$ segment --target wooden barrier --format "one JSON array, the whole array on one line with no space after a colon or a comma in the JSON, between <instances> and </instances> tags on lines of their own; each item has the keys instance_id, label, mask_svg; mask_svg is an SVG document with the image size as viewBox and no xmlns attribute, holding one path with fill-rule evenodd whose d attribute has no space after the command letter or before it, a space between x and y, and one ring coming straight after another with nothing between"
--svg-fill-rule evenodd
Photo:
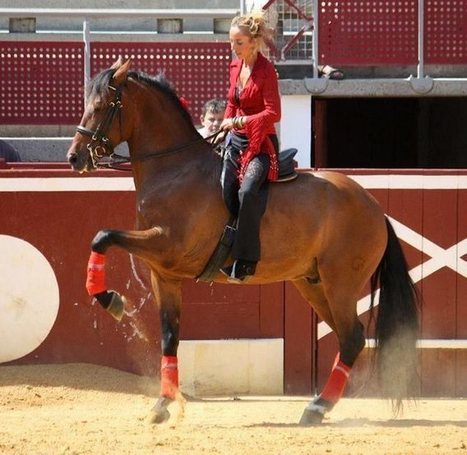
<instances>
[{"instance_id":1,"label":"wooden barrier","mask_svg":"<svg viewBox=\"0 0 467 455\"><path fill-rule=\"evenodd\" d=\"M116 249L109 250L108 259L108 285L126 294L130 304L130 314L118 325L99 307L90 302L84 287L86 265L93 236L98 230L106 227L128 229L133 227L135 208L133 182L126 172L100 171L90 175L80 176L66 169L39 168L18 164L12 169L0 169L0 282L1 286L0 363L9 364L84 362L102 364L145 375L157 375L160 349L158 315L154 304L147 271L139 261ZM420 393L424 396L462 397L466 395L467 348L467 170L451 171L341 170L356 179L377 198L391 218L408 258L412 276L423 294L424 305L422 324ZM328 373L337 348L334 336L323 322L315 320L314 314L291 284L278 283L265 286L210 285L187 280L184 285L181 330L181 340L264 339L283 339L284 359L284 392L288 394L309 394L321 387ZM358 307L364 321L369 299L363 294ZM358 386L357 380L350 393Z\"/></svg>"}]
</instances>

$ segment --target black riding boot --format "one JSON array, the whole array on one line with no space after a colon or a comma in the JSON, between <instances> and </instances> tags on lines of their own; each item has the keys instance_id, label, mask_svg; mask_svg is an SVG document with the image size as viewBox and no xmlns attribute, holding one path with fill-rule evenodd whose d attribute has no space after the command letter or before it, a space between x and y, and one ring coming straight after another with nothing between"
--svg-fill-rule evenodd
<instances>
[{"instance_id":1,"label":"black riding boot","mask_svg":"<svg viewBox=\"0 0 467 455\"><path fill-rule=\"evenodd\" d=\"M244 136L232 134L230 144L226 151L221 178L224 200L232 215L237 218L236 233L232 248L232 257L235 263L231 266L225 267L220 270L224 275L228 277L227 281L235 283L244 283L255 273L257 263L260 259L260 225L261 219L266 209L268 190L267 176L270 164L269 156L265 153L258 154L251 160L240 185L238 175L241 158L241 151L247 148L248 142ZM276 135L270 135L276 149L278 149L277 139Z\"/></svg>"},{"instance_id":2,"label":"black riding boot","mask_svg":"<svg viewBox=\"0 0 467 455\"><path fill-rule=\"evenodd\" d=\"M248 281L250 277L254 275L256 268L257 262L243 260L238 258L231 266L225 267L220 270L227 277L227 281L231 283L244 283Z\"/></svg>"}]
</instances>

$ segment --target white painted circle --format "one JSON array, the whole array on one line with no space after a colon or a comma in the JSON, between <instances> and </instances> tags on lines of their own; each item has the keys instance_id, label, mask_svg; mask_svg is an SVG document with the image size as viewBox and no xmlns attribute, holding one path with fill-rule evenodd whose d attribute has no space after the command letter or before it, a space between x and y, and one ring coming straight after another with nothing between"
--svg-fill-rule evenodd
<instances>
[{"instance_id":1,"label":"white painted circle","mask_svg":"<svg viewBox=\"0 0 467 455\"><path fill-rule=\"evenodd\" d=\"M21 239L5 235L0 235L0 363L14 360L23 357L38 347L48 335L57 317L59 305L59 290L58 283L51 265L39 250L29 243Z\"/></svg>"}]
</instances>

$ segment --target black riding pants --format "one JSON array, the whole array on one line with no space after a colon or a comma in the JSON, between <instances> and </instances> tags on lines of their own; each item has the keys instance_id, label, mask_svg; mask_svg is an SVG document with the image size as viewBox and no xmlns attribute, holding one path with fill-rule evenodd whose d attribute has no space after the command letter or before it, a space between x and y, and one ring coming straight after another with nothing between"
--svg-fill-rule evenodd
<instances>
[{"instance_id":1,"label":"black riding pants","mask_svg":"<svg viewBox=\"0 0 467 455\"><path fill-rule=\"evenodd\" d=\"M256 262L260 260L260 222L266 208L268 189L267 177L270 163L269 156L265 153L261 153L253 158L250 162L240 186L238 176L240 165L241 151L246 149L248 143L245 136L232 133L225 151L221 181L224 201L232 215L237 218L237 231L232 249L232 258ZM278 151L278 142L276 134L269 137Z\"/></svg>"}]
</instances>

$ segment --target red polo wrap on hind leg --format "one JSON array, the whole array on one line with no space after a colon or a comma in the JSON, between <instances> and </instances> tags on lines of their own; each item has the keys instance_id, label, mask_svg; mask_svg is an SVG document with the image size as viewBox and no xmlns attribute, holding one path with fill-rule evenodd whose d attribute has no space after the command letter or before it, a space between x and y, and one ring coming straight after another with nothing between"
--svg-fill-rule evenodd
<instances>
[{"instance_id":1,"label":"red polo wrap on hind leg","mask_svg":"<svg viewBox=\"0 0 467 455\"><path fill-rule=\"evenodd\" d=\"M321 398L333 404L337 403L337 402L342 396L344 391L350 374L351 368L339 360L339 354L337 354L335 362L332 371L329 378L320 395Z\"/></svg>"},{"instance_id":2,"label":"red polo wrap on hind leg","mask_svg":"<svg viewBox=\"0 0 467 455\"><path fill-rule=\"evenodd\" d=\"M95 295L106 290L107 288L105 284L105 255L95 252L91 252L87 268L87 274L86 287L87 291L90 296Z\"/></svg>"},{"instance_id":3,"label":"red polo wrap on hind leg","mask_svg":"<svg viewBox=\"0 0 467 455\"><path fill-rule=\"evenodd\" d=\"M176 356L162 356L161 363L161 396L167 397L173 400L175 400L179 385L178 370L178 361Z\"/></svg>"}]
</instances>

